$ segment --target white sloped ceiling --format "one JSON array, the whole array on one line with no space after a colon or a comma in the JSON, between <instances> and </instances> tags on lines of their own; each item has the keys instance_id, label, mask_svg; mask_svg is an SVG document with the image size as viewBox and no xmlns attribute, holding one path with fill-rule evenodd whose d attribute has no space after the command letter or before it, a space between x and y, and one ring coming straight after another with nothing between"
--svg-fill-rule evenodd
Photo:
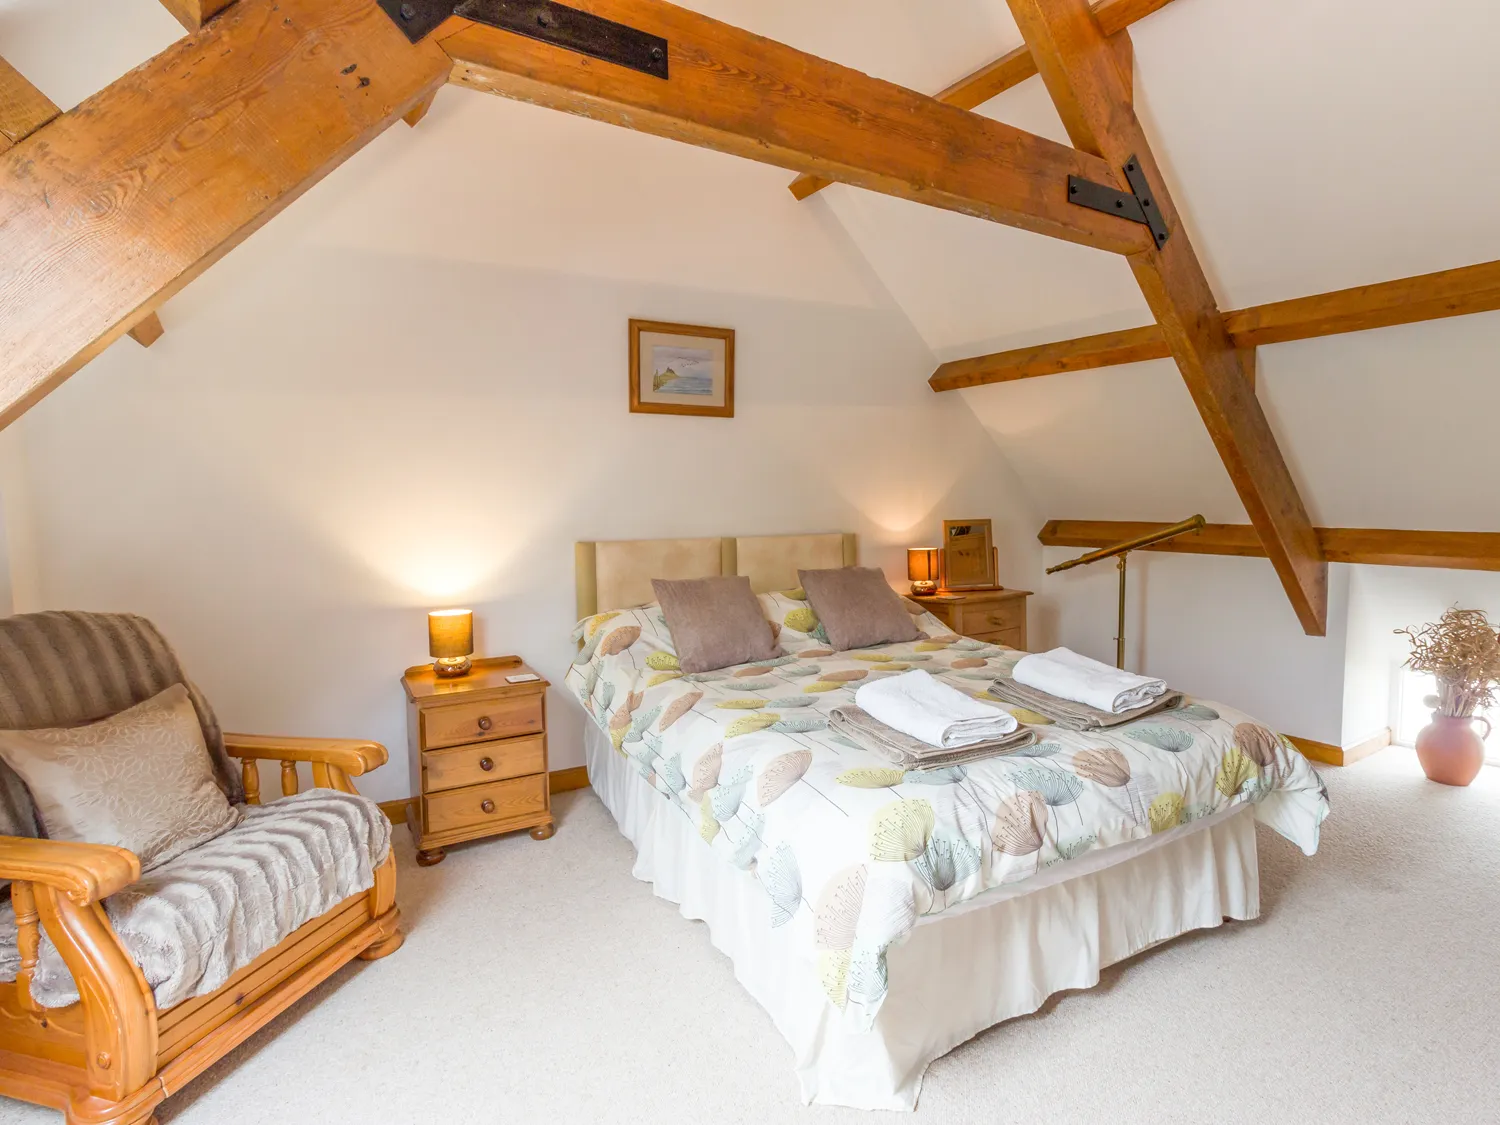
<instances>
[{"instance_id":1,"label":"white sloped ceiling","mask_svg":"<svg viewBox=\"0 0 1500 1125\"><path fill-rule=\"evenodd\" d=\"M1500 151L1493 114L1500 103L1500 5L1478 0L1178 0L1134 26L1137 105L1222 307L1231 308L1500 258ZM1491 486L1495 419L1500 408L1500 312L1261 349L1258 391L1315 521L1334 525L1494 529L1500 524L1500 491ZM754 249L758 212L786 206L783 173L747 167L739 193L765 191L765 203L745 199L747 244L723 257L728 287L861 304L882 301L841 260L832 232L851 240L871 266L867 285L885 289L939 360L1145 323L1150 317L1122 259L954 214L837 185L807 202L807 237ZM1172 362L1162 361L959 392L1014 466L1036 512L1056 518L1175 518L1195 510L1219 521L1245 517ZM934 91L1021 43L1003 0L694 0L704 13L919 90ZM2 52L65 105L84 97L179 34L156 0L0 0ZM537 231L559 206L615 230L630 230L630 191L658 191L651 184L613 185L623 204L591 210L585 175L563 189L538 184ZM1055 139L1067 140L1040 80L1034 79L983 106L980 112ZM439 145L437 136L384 145L378 174L419 179L433 167L401 169L415 149L459 179L476 143ZM504 130L538 123L525 114L486 113L476 106L452 126ZM559 120L553 138L527 137L528 144L590 145L599 134ZM546 238L533 233L506 241L507 255L546 260ZM686 227L636 233L653 246L696 240ZM561 262L562 272L609 274L613 264ZM600 180L608 180L609 152L595 160Z\"/></svg>"},{"instance_id":2,"label":"white sloped ceiling","mask_svg":"<svg viewBox=\"0 0 1500 1125\"><path fill-rule=\"evenodd\" d=\"M1500 214L1493 203L1500 161L1493 114L1500 102L1499 7L1481 0L1432 0L1419 8L1389 0L1177 0L1135 26L1137 104L1222 307L1228 309L1500 258ZM1329 525L1493 529L1500 525L1500 491L1493 487L1494 422L1500 414L1500 312L1260 349L1258 391L1315 521ZM817 198L840 219L929 346L941 360L1145 323L1150 319L1123 261L1099 253L854 189L835 187ZM1039 512L1057 518L1173 518L1199 510L1214 520L1242 520L1244 514L1172 363L1164 361L961 391L1015 467ZM974 66L981 11L993 21L995 57L1021 40L1001 0L922 5L933 17L916 30L879 6L862 21L857 46L781 21L766 32L919 89L936 90ZM1034 79L983 106L980 112L1058 140L1067 139L1039 81ZM945 55L952 65L924 85L916 80ZM869 26L883 19L893 31L882 47ZM818 5L847 15L848 4Z\"/></svg>"}]
</instances>

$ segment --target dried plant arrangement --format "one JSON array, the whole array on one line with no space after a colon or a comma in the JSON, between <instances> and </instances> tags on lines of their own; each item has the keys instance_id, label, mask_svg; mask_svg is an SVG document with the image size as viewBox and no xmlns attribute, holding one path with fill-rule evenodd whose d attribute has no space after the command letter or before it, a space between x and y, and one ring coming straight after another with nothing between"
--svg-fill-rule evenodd
<instances>
[{"instance_id":1,"label":"dried plant arrangement","mask_svg":"<svg viewBox=\"0 0 1500 1125\"><path fill-rule=\"evenodd\" d=\"M1427 698L1440 715L1465 719L1493 703L1500 678L1500 633L1490 624L1484 611L1454 608L1446 611L1438 622L1396 630L1395 634L1406 636L1413 647L1405 665L1415 671L1434 674L1439 688L1438 696Z\"/></svg>"}]
</instances>

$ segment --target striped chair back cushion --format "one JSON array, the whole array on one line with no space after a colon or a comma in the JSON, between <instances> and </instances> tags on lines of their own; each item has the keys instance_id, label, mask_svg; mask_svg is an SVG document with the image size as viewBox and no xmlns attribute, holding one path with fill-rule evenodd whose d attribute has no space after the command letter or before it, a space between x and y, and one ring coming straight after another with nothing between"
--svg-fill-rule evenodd
<instances>
[{"instance_id":1,"label":"striped chair back cushion","mask_svg":"<svg viewBox=\"0 0 1500 1125\"><path fill-rule=\"evenodd\" d=\"M219 785L233 804L244 800L239 771L225 749L221 730L210 706L199 690L185 677L173 651L155 627L144 618L129 614L52 611L0 617L0 730L79 726L113 715L147 699L177 683L185 684L197 712ZM0 761L0 835L40 836L29 793L15 773Z\"/></svg>"}]
</instances>

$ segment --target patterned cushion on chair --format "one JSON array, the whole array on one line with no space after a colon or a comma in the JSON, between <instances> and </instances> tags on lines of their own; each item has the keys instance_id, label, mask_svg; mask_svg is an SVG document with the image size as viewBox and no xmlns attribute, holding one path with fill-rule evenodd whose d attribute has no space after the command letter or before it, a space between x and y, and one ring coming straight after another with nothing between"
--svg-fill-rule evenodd
<instances>
[{"instance_id":1,"label":"patterned cushion on chair","mask_svg":"<svg viewBox=\"0 0 1500 1125\"><path fill-rule=\"evenodd\" d=\"M136 855L145 872L205 842L238 823L240 815L219 790L197 717L185 686L176 683L153 698L96 722L77 726L0 731L0 757L26 784L43 833L51 839L122 847Z\"/></svg>"},{"instance_id":2,"label":"patterned cushion on chair","mask_svg":"<svg viewBox=\"0 0 1500 1125\"><path fill-rule=\"evenodd\" d=\"M128 709L179 683L186 687L203 730L204 739L214 763L216 782L232 804L245 799L237 766L225 750L221 729L207 701L185 676L169 644L148 620L131 614L48 611L0 618L0 729L22 730L87 724ZM0 835L40 836L29 794L15 773L0 761Z\"/></svg>"}]
</instances>

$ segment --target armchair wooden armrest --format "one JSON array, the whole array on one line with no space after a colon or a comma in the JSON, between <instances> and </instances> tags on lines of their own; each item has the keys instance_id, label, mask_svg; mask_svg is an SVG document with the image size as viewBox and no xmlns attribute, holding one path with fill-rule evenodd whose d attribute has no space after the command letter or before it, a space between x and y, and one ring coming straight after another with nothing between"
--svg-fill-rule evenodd
<instances>
[{"instance_id":1,"label":"armchair wooden armrest","mask_svg":"<svg viewBox=\"0 0 1500 1125\"><path fill-rule=\"evenodd\" d=\"M115 846L40 839L0 836L0 878L44 885L62 892L72 902L82 905L98 902L138 880L140 876L140 860L130 851Z\"/></svg>"},{"instance_id":2,"label":"armchair wooden armrest","mask_svg":"<svg viewBox=\"0 0 1500 1125\"><path fill-rule=\"evenodd\" d=\"M228 752L236 758L318 763L322 762L336 766L351 775L359 775L373 770L388 761L388 752L385 746L373 741L345 739L249 735L225 733L223 737Z\"/></svg>"},{"instance_id":3,"label":"armchair wooden armrest","mask_svg":"<svg viewBox=\"0 0 1500 1125\"><path fill-rule=\"evenodd\" d=\"M290 796L298 791L297 762L311 763L314 785L353 793L357 791L348 778L369 772L388 761L387 747L377 742L364 740L248 735L225 733L223 737L227 751L231 756L241 759L243 779L247 801L252 804L259 804L259 776L257 762L261 760L281 761L282 794Z\"/></svg>"},{"instance_id":4,"label":"armchair wooden armrest","mask_svg":"<svg viewBox=\"0 0 1500 1125\"><path fill-rule=\"evenodd\" d=\"M15 1008L46 1026L45 1012L31 997L31 982L38 963L41 929L52 939L78 988L83 1011L84 1071L89 1092L95 1096L115 1101L140 1088L154 1071L157 1046L156 1008L150 987L108 923L101 901L140 879L140 861L127 849L107 845L0 836L0 877L10 878L21 964L14 983Z\"/></svg>"}]
</instances>

